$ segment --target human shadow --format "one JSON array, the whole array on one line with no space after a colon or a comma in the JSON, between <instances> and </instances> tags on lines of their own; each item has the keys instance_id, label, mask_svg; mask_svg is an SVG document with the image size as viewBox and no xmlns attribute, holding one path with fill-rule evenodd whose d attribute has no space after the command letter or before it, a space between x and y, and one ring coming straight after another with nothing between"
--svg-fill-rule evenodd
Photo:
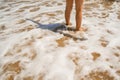
<instances>
[{"instance_id":1,"label":"human shadow","mask_svg":"<svg viewBox=\"0 0 120 80\"><path fill-rule=\"evenodd\" d=\"M25 19L31 21L39 26L38 27L38 28L50 30L54 32L58 32L58 30L67 30L67 27L63 24L59 23L49 24L42 24L36 21L29 19Z\"/></svg>"},{"instance_id":2,"label":"human shadow","mask_svg":"<svg viewBox=\"0 0 120 80\"><path fill-rule=\"evenodd\" d=\"M58 23L46 24L42 24L38 22L31 19L25 19L28 20L38 25L37 29L38 28L50 30L54 32L56 32L62 34L67 37L73 38L74 40L78 40L83 41L88 39L81 37L83 38L79 38L72 35L68 33L66 33L62 32L66 30L71 31L75 31L75 29L74 28L66 27L66 25L62 23Z\"/></svg>"}]
</instances>

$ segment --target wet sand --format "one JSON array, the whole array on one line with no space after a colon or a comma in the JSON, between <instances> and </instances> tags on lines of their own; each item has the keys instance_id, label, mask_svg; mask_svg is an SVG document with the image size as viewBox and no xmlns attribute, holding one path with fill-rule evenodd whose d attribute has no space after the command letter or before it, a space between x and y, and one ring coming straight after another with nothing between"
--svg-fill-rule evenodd
<instances>
[{"instance_id":1,"label":"wet sand","mask_svg":"<svg viewBox=\"0 0 120 80\"><path fill-rule=\"evenodd\" d=\"M119 26L120 22L120 2L113 0L94 1L86 0L84 4L83 11L83 21L82 26L87 29L82 35L88 39L84 41L76 40L70 37L48 30L37 28L37 24L30 21L26 20L27 18L38 22L43 24L58 23L65 23L64 16L65 0L59 0L61 1L55 0L22 0L18 1L14 0L5 0L0 2L0 80L119 80L120 78L120 36L119 38L120 30ZM67 31L63 32L69 33L75 36L81 37L81 33L82 32ZM75 10L73 10L71 17L72 26L75 27L75 21L74 17L75 13Z\"/></svg>"}]
</instances>

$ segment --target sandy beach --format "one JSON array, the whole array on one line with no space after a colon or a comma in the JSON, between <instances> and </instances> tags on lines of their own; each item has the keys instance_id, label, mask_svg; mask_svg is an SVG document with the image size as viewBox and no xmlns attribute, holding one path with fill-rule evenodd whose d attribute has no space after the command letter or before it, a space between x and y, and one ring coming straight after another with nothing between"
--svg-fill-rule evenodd
<instances>
[{"instance_id":1,"label":"sandy beach","mask_svg":"<svg viewBox=\"0 0 120 80\"><path fill-rule=\"evenodd\" d=\"M59 24L65 23L64 15L65 7L65 0L0 0L0 80L120 80L120 8L120 2L116 0L85 0L83 7L83 17L82 26L86 30L83 32L78 31L78 32L73 31L61 30L66 34L72 35L72 37L68 35L60 34L62 33L52 31L51 28L55 26L49 24ZM74 7L71 15L71 19L72 27L75 27L75 7ZM86 38L82 40L78 38Z\"/></svg>"}]
</instances>

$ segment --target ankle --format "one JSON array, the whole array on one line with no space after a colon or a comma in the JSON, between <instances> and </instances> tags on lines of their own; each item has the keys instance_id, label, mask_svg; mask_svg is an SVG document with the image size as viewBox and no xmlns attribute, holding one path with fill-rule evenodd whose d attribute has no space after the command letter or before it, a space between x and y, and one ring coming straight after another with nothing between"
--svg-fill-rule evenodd
<instances>
[{"instance_id":1,"label":"ankle","mask_svg":"<svg viewBox=\"0 0 120 80\"><path fill-rule=\"evenodd\" d=\"M66 23L67 27L69 25L72 25L72 23Z\"/></svg>"}]
</instances>

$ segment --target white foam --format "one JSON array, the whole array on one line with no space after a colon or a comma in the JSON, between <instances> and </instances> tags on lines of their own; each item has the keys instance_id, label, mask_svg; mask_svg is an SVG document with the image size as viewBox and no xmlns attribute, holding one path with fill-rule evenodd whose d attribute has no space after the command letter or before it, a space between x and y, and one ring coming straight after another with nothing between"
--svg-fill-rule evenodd
<instances>
[{"instance_id":1,"label":"white foam","mask_svg":"<svg viewBox=\"0 0 120 80\"><path fill-rule=\"evenodd\" d=\"M38 16L35 19L39 20L38 22L46 24L53 23L60 23L65 21L64 17L65 1L63 0L60 1L56 0L43 0L39 1L32 1L27 3L21 4L24 2L20 3L16 3L19 5L17 6L9 2L6 2L6 5L8 5L12 4L12 8L9 6L6 8L11 8L10 11L0 10L0 17L1 17L0 21L0 25L6 25L5 29L1 30L0 31L0 74L1 80L5 80L5 78L7 78L9 72L9 75L15 74L15 80L21 80L25 77L29 76L33 76L34 80L38 80L41 74L43 78L43 80L76 80L76 78L80 76L83 77L88 74L92 71L99 71L101 72L108 71L110 76L113 76L115 80L119 80L120 78L119 74L116 73L117 70L119 70L120 64L120 57L115 55L116 52L119 56L120 54L120 35L119 37L120 32L120 28L119 26L120 22L118 18L116 17L119 15L115 14L119 11L118 7L119 9L120 4L115 2L112 6L112 9L105 10L101 3L100 5L99 3L99 9L95 7L95 8L90 11L84 10L83 13L89 12L89 16L85 15L83 15L83 21L84 27L88 28L88 31L84 32L83 36L87 37L87 40L83 41L77 40L72 39L74 38L69 38L62 41L65 45L66 46L59 46L59 43L55 40L60 40L61 38L65 38L63 34L56 33L49 30L44 30L39 28L35 28L37 24L30 22L26 21L25 23L17 24L18 20L22 19L26 20L26 18L34 19L33 18L33 17ZM4 65L10 63L14 63L18 61L20 61L20 67L22 67L21 70L19 74L17 74L13 71L7 71L2 73ZM26 6L30 6L31 5L39 5L40 9L34 12L29 12L29 10L33 8L25 9L25 11L18 13L14 12L17 10L22 7ZM75 11L74 9L71 16L72 26L76 27L75 26ZM75 35L73 36L80 37L81 33L69 32L66 31L66 33L74 34ZM93 57L92 53L96 53L100 55L96 60L93 60L94 56ZM86 1L85 4L87 4L100 2L96 0L91 0L93 1ZM109 16L105 18L101 18L103 12L105 13L109 13ZM30 25L34 27L33 29L29 30L26 29L28 25ZM102 41L104 42L108 42L105 47L101 45ZM77 68L78 66L79 68L79 73L75 72ZM95 16L91 13L96 12L97 16ZM55 14L51 16L46 14L48 13ZM54 5L51 5L53 1ZM78 59L75 58L77 57ZM77 63L78 65L75 64Z\"/></svg>"}]
</instances>

